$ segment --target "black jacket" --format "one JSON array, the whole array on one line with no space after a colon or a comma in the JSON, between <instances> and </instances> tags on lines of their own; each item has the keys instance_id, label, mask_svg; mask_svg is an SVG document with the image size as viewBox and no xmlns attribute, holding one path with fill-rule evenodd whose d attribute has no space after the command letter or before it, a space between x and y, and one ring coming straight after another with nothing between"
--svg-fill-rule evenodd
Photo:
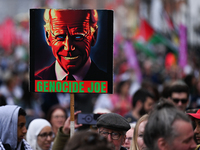
<instances>
[{"instance_id":1,"label":"black jacket","mask_svg":"<svg viewBox=\"0 0 200 150\"><path fill-rule=\"evenodd\" d=\"M108 81L109 79L107 73L106 73L98 68L93 61L92 61L91 65L86 75L83 80L94 81ZM41 70L37 73L35 75L35 80L56 80L55 65L55 61L54 63L47 67Z\"/></svg>"},{"instance_id":2,"label":"black jacket","mask_svg":"<svg viewBox=\"0 0 200 150\"><path fill-rule=\"evenodd\" d=\"M124 147L121 147L120 150L128 150Z\"/></svg>"}]
</instances>

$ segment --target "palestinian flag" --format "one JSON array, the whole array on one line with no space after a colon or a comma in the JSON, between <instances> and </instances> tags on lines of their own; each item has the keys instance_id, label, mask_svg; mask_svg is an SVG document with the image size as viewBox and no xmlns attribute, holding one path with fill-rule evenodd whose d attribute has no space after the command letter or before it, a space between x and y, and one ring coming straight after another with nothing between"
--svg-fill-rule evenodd
<instances>
[{"instance_id":1,"label":"palestinian flag","mask_svg":"<svg viewBox=\"0 0 200 150\"><path fill-rule=\"evenodd\" d=\"M156 53L154 47L157 44L161 44L165 45L168 50L176 54L177 56L178 49L172 42L161 34L155 31L151 26L145 19L141 19L140 26L136 31L133 37L134 43L134 47L146 53L146 55L147 55L153 58L156 58Z\"/></svg>"},{"instance_id":2,"label":"palestinian flag","mask_svg":"<svg viewBox=\"0 0 200 150\"><path fill-rule=\"evenodd\" d=\"M140 26L138 30L136 30L136 32L133 38L138 41L141 42L148 42L154 34L155 31L154 30L145 19L141 19Z\"/></svg>"}]
</instances>

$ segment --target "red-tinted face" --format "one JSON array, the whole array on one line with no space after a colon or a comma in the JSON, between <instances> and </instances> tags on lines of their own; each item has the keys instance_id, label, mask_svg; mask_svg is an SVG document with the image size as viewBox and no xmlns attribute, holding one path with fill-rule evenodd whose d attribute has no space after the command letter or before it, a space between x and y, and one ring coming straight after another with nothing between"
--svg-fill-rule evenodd
<instances>
[{"instance_id":1,"label":"red-tinted face","mask_svg":"<svg viewBox=\"0 0 200 150\"><path fill-rule=\"evenodd\" d=\"M91 44L93 39L93 32L91 31L90 20L90 11L76 10L77 11L71 10L51 10L50 14L50 30L48 36L49 44L52 48L53 54L59 63L66 72L76 72L79 68L83 66L87 60L90 54Z\"/></svg>"}]
</instances>

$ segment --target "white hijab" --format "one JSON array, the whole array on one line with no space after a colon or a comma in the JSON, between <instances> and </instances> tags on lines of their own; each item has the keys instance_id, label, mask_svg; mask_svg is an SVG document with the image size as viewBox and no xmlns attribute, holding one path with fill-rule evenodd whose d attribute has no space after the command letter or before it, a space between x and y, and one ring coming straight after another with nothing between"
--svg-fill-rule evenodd
<instances>
[{"instance_id":1,"label":"white hijab","mask_svg":"<svg viewBox=\"0 0 200 150\"><path fill-rule=\"evenodd\" d=\"M26 138L28 143L29 143L33 150L40 149L42 149L38 146L37 141L37 137L38 135L44 127L49 126L51 127L51 125L47 120L43 119L34 119L29 125L27 132Z\"/></svg>"}]
</instances>

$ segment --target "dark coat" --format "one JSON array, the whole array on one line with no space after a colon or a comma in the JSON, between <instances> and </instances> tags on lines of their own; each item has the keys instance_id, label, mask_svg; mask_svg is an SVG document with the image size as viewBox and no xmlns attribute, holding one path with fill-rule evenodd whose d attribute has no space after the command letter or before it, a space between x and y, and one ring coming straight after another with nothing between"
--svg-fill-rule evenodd
<instances>
[{"instance_id":1,"label":"dark coat","mask_svg":"<svg viewBox=\"0 0 200 150\"><path fill-rule=\"evenodd\" d=\"M91 81L108 81L108 77L107 73L106 73L98 68L93 61L92 61L91 65L86 75L83 80L88 81L86 80ZM55 61L54 63L47 67L41 70L35 74L35 80L56 80L55 65Z\"/></svg>"},{"instance_id":2,"label":"dark coat","mask_svg":"<svg viewBox=\"0 0 200 150\"><path fill-rule=\"evenodd\" d=\"M121 147L120 150L128 150L124 147Z\"/></svg>"}]
</instances>

